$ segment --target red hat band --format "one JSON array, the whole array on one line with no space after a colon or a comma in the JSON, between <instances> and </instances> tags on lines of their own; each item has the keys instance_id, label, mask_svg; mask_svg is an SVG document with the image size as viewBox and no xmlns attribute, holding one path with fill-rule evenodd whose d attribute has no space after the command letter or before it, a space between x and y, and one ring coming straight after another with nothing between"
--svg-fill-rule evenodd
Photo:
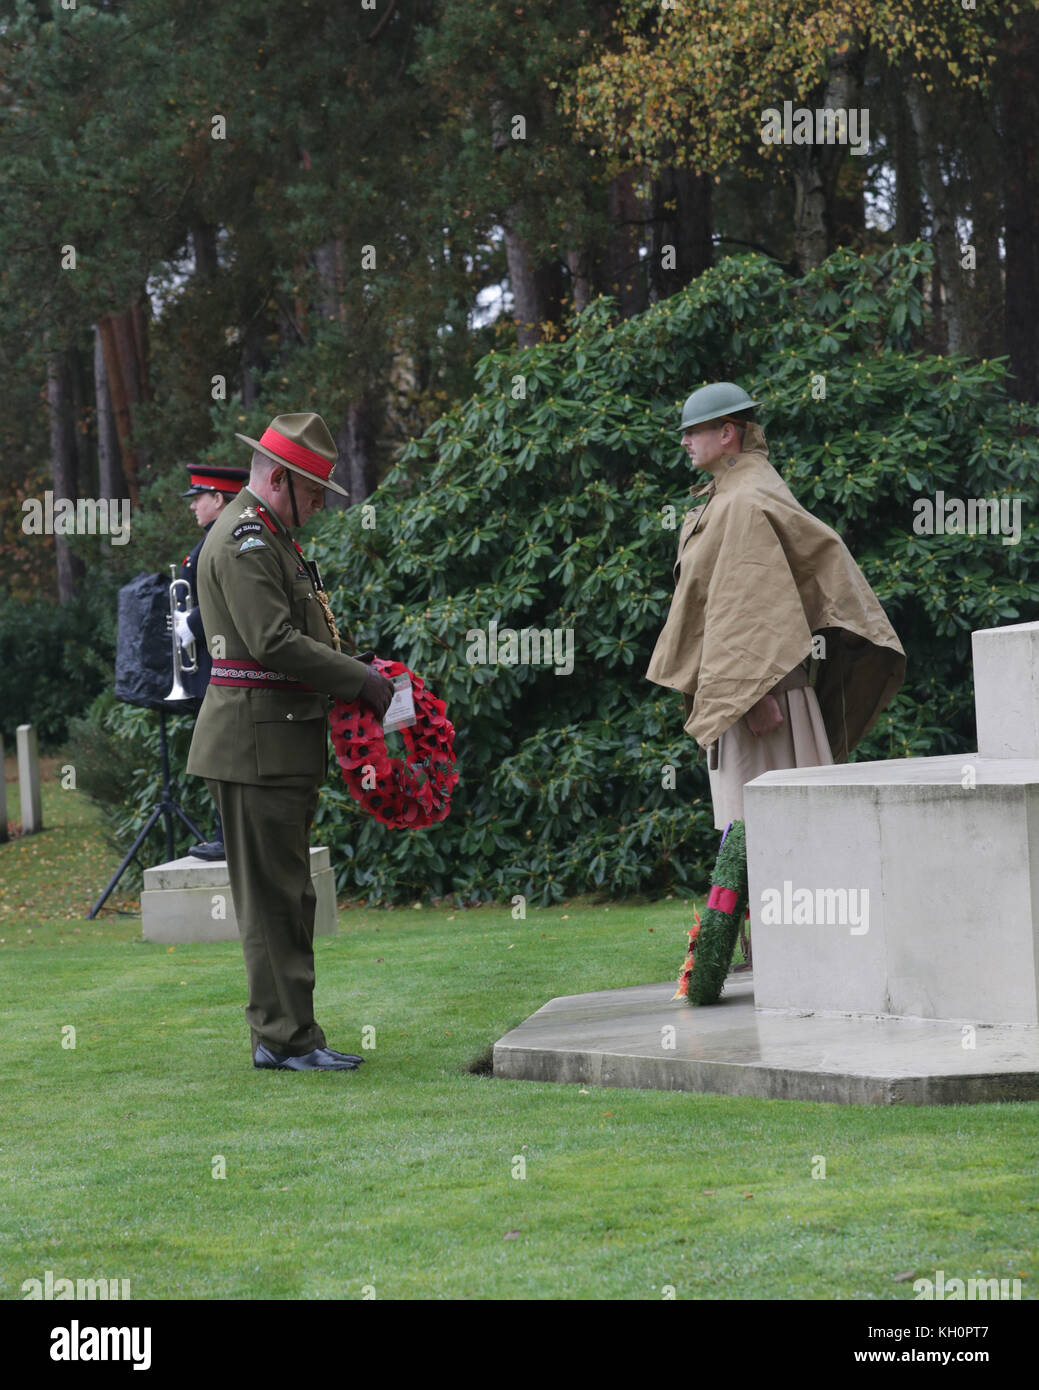
<instances>
[{"instance_id":1,"label":"red hat band","mask_svg":"<svg viewBox=\"0 0 1039 1390\"><path fill-rule=\"evenodd\" d=\"M242 477L230 477L219 472L215 474L205 470L190 470L189 475L191 486L234 495L240 491L245 481Z\"/></svg>"},{"instance_id":2,"label":"red hat band","mask_svg":"<svg viewBox=\"0 0 1039 1390\"><path fill-rule=\"evenodd\" d=\"M287 462L294 464L304 471L313 475L322 482L327 482L334 467L334 462L288 438L269 426L264 432L259 441L264 447L279 455Z\"/></svg>"}]
</instances>

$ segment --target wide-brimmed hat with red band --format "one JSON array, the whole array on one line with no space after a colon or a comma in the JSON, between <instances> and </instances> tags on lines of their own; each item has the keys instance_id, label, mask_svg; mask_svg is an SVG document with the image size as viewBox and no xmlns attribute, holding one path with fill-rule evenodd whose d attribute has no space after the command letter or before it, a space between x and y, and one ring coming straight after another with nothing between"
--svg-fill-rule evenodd
<instances>
[{"instance_id":1,"label":"wide-brimmed hat with red band","mask_svg":"<svg viewBox=\"0 0 1039 1390\"><path fill-rule=\"evenodd\" d=\"M345 497L349 496L347 490L330 480L337 460L336 445L323 419L315 413L296 413L277 416L258 441L236 432L236 437L273 461Z\"/></svg>"}]
</instances>

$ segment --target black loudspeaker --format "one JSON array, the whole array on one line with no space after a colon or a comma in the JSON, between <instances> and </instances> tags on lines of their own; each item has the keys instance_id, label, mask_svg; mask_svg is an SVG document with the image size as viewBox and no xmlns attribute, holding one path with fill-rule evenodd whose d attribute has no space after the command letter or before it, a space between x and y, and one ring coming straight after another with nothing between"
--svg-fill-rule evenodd
<instances>
[{"instance_id":1,"label":"black loudspeaker","mask_svg":"<svg viewBox=\"0 0 1039 1390\"><path fill-rule=\"evenodd\" d=\"M200 701L168 702L165 697L173 685L172 639L168 623L170 613L169 580L160 575L143 573L119 590L117 641L115 669L115 694L121 701L146 708L176 711L197 710Z\"/></svg>"}]
</instances>

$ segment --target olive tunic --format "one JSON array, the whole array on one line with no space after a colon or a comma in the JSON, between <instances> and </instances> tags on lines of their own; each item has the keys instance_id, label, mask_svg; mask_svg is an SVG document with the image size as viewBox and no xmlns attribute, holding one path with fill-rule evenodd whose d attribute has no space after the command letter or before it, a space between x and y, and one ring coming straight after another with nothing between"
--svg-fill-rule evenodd
<instances>
[{"instance_id":1,"label":"olive tunic","mask_svg":"<svg viewBox=\"0 0 1039 1390\"><path fill-rule=\"evenodd\" d=\"M315 899L310 877L309 834L327 764L327 712L330 699L356 700L369 669L363 663L337 652L309 570L283 522L246 486L225 508L210 529L199 560L196 580L201 617L214 667L193 736L186 770L205 779L221 814L230 880L249 981L248 1019L254 1049L261 1043L280 1055L302 1055L326 1044L313 1010L314 969L313 942Z\"/></svg>"}]
</instances>

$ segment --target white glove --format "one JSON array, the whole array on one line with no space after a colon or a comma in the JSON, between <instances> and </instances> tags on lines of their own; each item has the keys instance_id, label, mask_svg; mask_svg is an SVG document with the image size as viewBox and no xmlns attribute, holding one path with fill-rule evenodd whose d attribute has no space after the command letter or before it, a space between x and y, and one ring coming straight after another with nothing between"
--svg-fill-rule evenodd
<instances>
[{"instance_id":1,"label":"white glove","mask_svg":"<svg viewBox=\"0 0 1039 1390\"><path fill-rule=\"evenodd\" d=\"M186 648L195 638L188 621L188 614L179 610L174 613L175 632L179 643L182 648Z\"/></svg>"}]
</instances>

